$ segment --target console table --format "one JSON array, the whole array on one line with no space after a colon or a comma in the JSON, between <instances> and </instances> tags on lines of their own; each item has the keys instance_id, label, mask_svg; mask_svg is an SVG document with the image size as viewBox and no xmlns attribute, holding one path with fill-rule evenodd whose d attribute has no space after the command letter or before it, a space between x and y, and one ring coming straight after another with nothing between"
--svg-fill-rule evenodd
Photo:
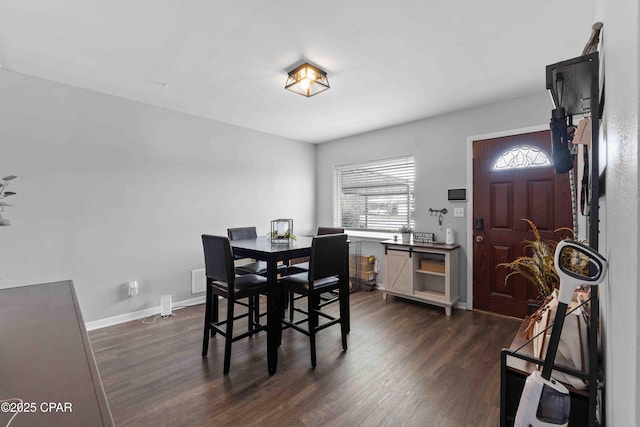
<instances>
[{"instance_id":1,"label":"console table","mask_svg":"<svg viewBox=\"0 0 640 427\"><path fill-rule=\"evenodd\" d=\"M436 244L405 242L390 240L382 242L385 251L384 260L384 272L383 276L384 284L383 298L387 300L387 294L444 307L447 316L451 315L452 307L459 300L458 281L458 255L459 245Z\"/></svg>"},{"instance_id":2,"label":"console table","mask_svg":"<svg viewBox=\"0 0 640 427\"><path fill-rule=\"evenodd\" d=\"M62 281L0 290L0 399L2 407L0 414L0 425L23 426L110 426L114 425L77 301L72 281Z\"/></svg>"}]
</instances>

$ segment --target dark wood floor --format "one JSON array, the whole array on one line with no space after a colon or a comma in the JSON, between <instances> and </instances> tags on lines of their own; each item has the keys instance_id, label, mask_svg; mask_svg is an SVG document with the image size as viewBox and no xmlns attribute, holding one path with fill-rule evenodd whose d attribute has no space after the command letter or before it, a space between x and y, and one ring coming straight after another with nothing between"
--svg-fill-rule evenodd
<instances>
[{"instance_id":1,"label":"dark wood floor","mask_svg":"<svg viewBox=\"0 0 640 427\"><path fill-rule=\"evenodd\" d=\"M136 321L94 331L89 334L114 420L118 426L249 426L380 426L495 426L499 424L499 349L509 346L520 325L520 321L478 312L454 310L452 317L445 317L443 310L390 297L385 303L379 291L351 293L352 321L348 352L342 353L339 327L334 326L318 334L318 367L311 370L307 336L291 330L284 330L277 374L270 376L267 371L265 333L234 343L230 374L222 375L224 339L218 336L211 339L208 358L201 358L201 349L204 309L202 305L174 311L176 316L147 324Z\"/></svg>"}]
</instances>

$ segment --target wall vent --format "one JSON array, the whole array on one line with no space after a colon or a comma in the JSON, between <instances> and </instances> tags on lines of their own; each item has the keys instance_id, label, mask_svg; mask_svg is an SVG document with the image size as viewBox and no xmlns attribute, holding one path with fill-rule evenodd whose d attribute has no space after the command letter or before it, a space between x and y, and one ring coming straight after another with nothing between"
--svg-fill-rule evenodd
<instances>
[{"instance_id":1,"label":"wall vent","mask_svg":"<svg viewBox=\"0 0 640 427\"><path fill-rule=\"evenodd\" d=\"M205 268L191 270L191 294L201 293L206 291L206 285Z\"/></svg>"}]
</instances>

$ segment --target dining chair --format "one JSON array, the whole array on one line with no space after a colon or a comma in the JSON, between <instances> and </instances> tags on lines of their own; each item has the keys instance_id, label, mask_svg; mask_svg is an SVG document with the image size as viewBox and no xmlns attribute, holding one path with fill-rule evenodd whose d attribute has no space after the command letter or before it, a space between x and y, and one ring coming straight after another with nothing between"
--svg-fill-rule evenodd
<instances>
[{"instance_id":1,"label":"dining chair","mask_svg":"<svg viewBox=\"0 0 640 427\"><path fill-rule=\"evenodd\" d=\"M253 274L236 276L234 266L234 259L228 237L220 236L202 235L205 263L206 285L206 294L204 332L202 356L207 357L209 345L209 337L218 333L225 337L224 374L228 373L230 368L231 348L232 342L252 335L262 330L266 330L266 326L260 326L259 295L267 293L267 278ZM234 321L248 316L248 330L244 333L233 336ZM227 298L227 313L226 320L220 321L219 316L218 297ZM249 308L247 312L235 317L234 311L235 303ZM249 299L246 303L240 300L245 298ZM222 328L223 324L226 328Z\"/></svg>"},{"instance_id":2,"label":"dining chair","mask_svg":"<svg viewBox=\"0 0 640 427\"><path fill-rule=\"evenodd\" d=\"M254 261L241 265L235 267L236 274L240 275L251 274L266 275L267 271L267 264L263 261L255 261ZM257 235L256 227L238 227L236 228L228 228L227 232L229 240L255 239ZM282 264L277 266L277 270L279 274L285 274L288 267ZM235 256L235 259L242 259L245 257Z\"/></svg>"},{"instance_id":3,"label":"dining chair","mask_svg":"<svg viewBox=\"0 0 640 427\"><path fill-rule=\"evenodd\" d=\"M345 232L344 228L340 227L318 227L317 231L317 235L339 234L341 234Z\"/></svg>"},{"instance_id":4,"label":"dining chair","mask_svg":"<svg viewBox=\"0 0 640 427\"><path fill-rule=\"evenodd\" d=\"M347 272L348 243L346 234L332 234L313 237L309 266L309 271L286 276L280 279L279 283L283 291L307 296L307 310L295 309L292 305L289 309L305 314L306 318L295 321L282 319L285 328L290 327L308 336L310 340L310 347L312 368L316 366L316 333L332 325L340 324L343 350L347 351L348 314L348 296L340 299L340 314L337 318L320 310L320 294L340 289L341 283L340 278L346 276ZM308 328L305 329L298 325L308 322ZM329 320L321 324L319 323L320 317Z\"/></svg>"},{"instance_id":5,"label":"dining chair","mask_svg":"<svg viewBox=\"0 0 640 427\"><path fill-rule=\"evenodd\" d=\"M322 307L331 304L337 301L339 296L338 291L336 290L326 293L320 296L321 301L319 306ZM309 261L301 262L289 266L288 274L294 274L304 272L309 270ZM317 235L341 234L344 233L344 228L334 227L318 227L317 231ZM305 296L299 295L297 296L293 293L289 293L289 315L290 321L293 321L295 311L294 301L299 300Z\"/></svg>"},{"instance_id":6,"label":"dining chair","mask_svg":"<svg viewBox=\"0 0 640 427\"><path fill-rule=\"evenodd\" d=\"M309 257L304 258L300 258L296 262L289 265L289 274L293 274L309 270ZM318 227L316 235L340 234L344 233L344 228L336 227Z\"/></svg>"}]
</instances>

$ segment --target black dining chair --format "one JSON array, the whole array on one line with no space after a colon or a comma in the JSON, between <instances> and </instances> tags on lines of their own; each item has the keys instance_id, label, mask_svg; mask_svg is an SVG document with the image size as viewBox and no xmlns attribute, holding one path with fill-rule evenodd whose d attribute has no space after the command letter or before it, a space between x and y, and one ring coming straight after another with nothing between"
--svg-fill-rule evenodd
<instances>
[{"instance_id":1,"label":"black dining chair","mask_svg":"<svg viewBox=\"0 0 640 427\"><path fill-rule=\"evenodd\" d=\"M340 299L340 317L334 317L320 310L321 300L319 296L323 293L338 290L341 286L341 277L346 281L347 269L348 245L346 234L332 234L313 237L310 258L309 271L286 276L280 279L279 283L283 291L307 296L307 310L295 309L292 305L289 309L305 314L306 318L295 321L282 319L285 328L290 327L309 336L312 367L316 367L316 333L332 325L340 324L343 350L347 351L348 315L348 294ZM298 325L308 322L308 328L304 329ZM329 320L321 324L319 323L320 317Z\"/></svg>"},{"instance_id":2,"label":"black dining chair","mask_svg":"<svg viewBox=\"0 0 640 427\"><path fill-rule=\"evenodd\" d=\"M267 275L267 264L263 261L253 261L242 265L239 265L235 267L236 274L241 275L250 274ZM229 240L255 239L257 235L256 227L238 227L236 228L228 228L227 232ZM287 266L281 264L277 266L278 274L284 274L287 272ZM235 256L235 260L244 258L240 256Z\"/></svg>"},{"instance_id":3,"label":"black dining chair","mask_svg":"<svg viewBox=\"0 0 640 427\"><path fill-rule=\"evenodd\" d=\"M339 234L343 234L345 232L344 228L340 227L318 227L317 231L317 235Z\"/></svg>"},{"instance_id":4,"label":"black dining chair","mask_svg":"<svg viewBox=\"0 0 640 427\"><path fill-rule=\"evenodd\" d=\"M232 342L252 335L262 330L266 330L266 326L260 326L259 295L267 293L267 278L253 274L236 276L234 266L234 259L228 237L220 236L202 235L205 263L206 285L206 295L204 333L202 356L207 357L209 345L209 337L218 333L225 337L224 374L228 373L230 368L231 348ZM248 316L248 330L241 334L233 336L234 321ZM219 317L218 296L227 298L227 319L220 322ZM235 303L249 308L247 313L235 316L234 311ZM249 299L246 303L240 300L245 298ZM226 328L222 329L223 324Z\"/></svg>"},{"instance_id":5,"label":"black dining chair","mask_svg":"<svg viewBox=\"0 0 640 427\"><path fill-rule=\"evenodd\" d=\"M337 301L339 296L338 291L334 289L334 291L326 293L320 296L321 301L319 306L322 307L331 304ZM309 261L297 263L289 266L288 270L288 274L295 274L308 271L309 269ZM334 227L318 227L317 231L317 235L342 234L344 233L344 228ZM294 302L299 299L303 298L302 294L297 296L293 293L289 293L289 315L290 321L293 321L295 310Z\"/></svg>"},{"instance_id":6,"label":"black dining chair","mask_svg":"<svg viewBox=\"0 0 640 427\"><path fill-rule=\"evenodd\" d=\"M307 257L306 260L301 262L297 262L289 265L289 271L288 269L289 274L294 274L305 271L308 271L309 267L309 262ZM344 228L336 227L318 227L316 235L340 234L344 233Z\"/></svg>"}]
</instances>

